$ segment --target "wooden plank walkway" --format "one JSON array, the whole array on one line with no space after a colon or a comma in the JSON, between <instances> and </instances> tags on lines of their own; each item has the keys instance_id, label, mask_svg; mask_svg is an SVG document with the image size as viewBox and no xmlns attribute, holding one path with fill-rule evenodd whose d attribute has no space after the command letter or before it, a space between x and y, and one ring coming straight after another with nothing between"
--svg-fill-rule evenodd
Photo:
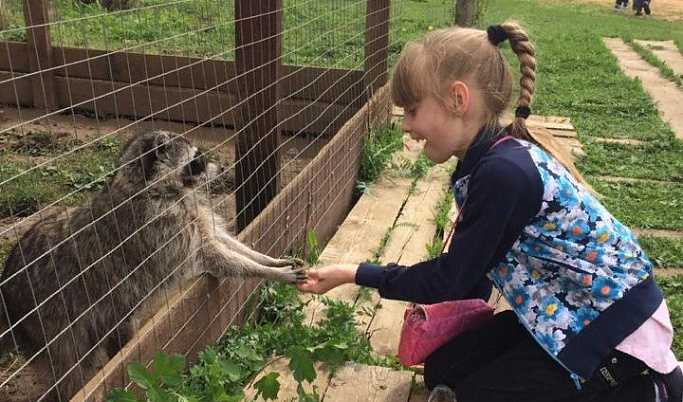
<instances>
[{"instance_id":1,"label":"wooden plank walkway","mask_svg":"<svg viewBox=\"0 0 683 402\"><path fill-rule=\"evenodd\" d=\"M647 48L658 58L662 61L676 74L683 77L683 56L679 51L673 40L665 41L635 40L635 42Z\"/></svg>"},{"instance_id":2,"label":"wooden plank walkway","mask_svg":"<svg viewBox=\"0 0 683 402\"><path fill-rule=\"evenodd\" d=\"M437 228L433 218L436 213L436 204L445 197L444 186L449 180L449 172L443 166L437 166L423 179L418 182L413 194L409 197L397 219L383 258L383 262L395 262L402 265L412 265L424 260L429 256L425 244L432 244ZM367 329L375 355L382 356L395 355L397 351L401 325L403 321L403 313L410 303L383 299L376 301L382 305L376 312ZM379 299L377 292L373 292L377 299Z\"/></svg>"},{"instance_id":3,"label":"wooden plank walkway","mask_svg":"<svg viewBox=\"0 0 683 402\"><path fill-rule=\"evenodd\" d=\"M413 259L426 257L425 243L430 242L435 233L435 226L430 220L437 200L443 196L443 185L448 182L448 172L441 166L432 169L425 179L418 181L413 192L409 192L411 180L391 173L384 176L366 193L359 200L319 257L319 266L337 263L358 263L373 259L381 240L390 228L394 228L382 260L388 262L390 255L404 255ZM373 367L350 363L345 365L334 376L324 364L316 366L317 375L316 384L319 395L328 401L408 401L414 374L409 371L390 370L384 367ZM278 400L297 399L296 387L285 358L268 367L259 377L278 371L281 385ZM371 309L381 300L374 290L369 301L357 301L359 287L355 285L344 285L330 291L324 296L356 305L357 310L365 306ZM322 318L325 306L316 298L301 295L310 301L305 311L309 323L313 324ZM403 140L407 144L400 157L415 161L422 147L407 136ZM387 318L391 325L379 331L385 333L398 332L402 323L403 306L398 317ZM376 317L359 318L359 330L367 331ZM409 216L418 206L427 211L421 214L419 220L411 220ZM244 391L250 401L256 393L252 387ZM419 204L432 201L432 205ZM389 301L383 300L381 305L386 305ZM382 307L382 316L387 316ZM395 349L386 354L395 354ZM375 339L383 339L379 334ZM306 385L306 390L310 391L310 386ZM436 179L436 172L441 172ZM418 249L423 251L421 256Z\"/></svg>"},{"instance_id":4,"label":"wooden plank walkway","mask_svg":"<svg viewBox=\"0 0 683 402\"><path fill-rule=\"evenodd\" d=\"M683 139L683 116L680 112L680 105L683 104L683 90L677 88L675 84L659 75L659 70L644 60L629 46L619 38L603 38L603 42L606 46L618 60L619 65L622 70L628 77L635 78L639 78L644 88L650 95L656 103L663 121L667 122L671 126L672 130L677 138Z\"/></svg>"}]
</instances>

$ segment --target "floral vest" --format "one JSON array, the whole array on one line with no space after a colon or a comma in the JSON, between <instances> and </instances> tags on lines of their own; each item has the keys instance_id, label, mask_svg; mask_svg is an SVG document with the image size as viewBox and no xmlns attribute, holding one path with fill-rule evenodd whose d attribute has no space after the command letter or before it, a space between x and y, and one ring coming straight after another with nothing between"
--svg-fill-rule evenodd
<instances>
[{"instance_id":1,"label":"floral vest","mask_svg":"<svg viewBox=\"0 0 683 402\"><path fill-rule=\"evenodd\" d=\"M503 295L522 323L545 350L573 374L558 355L574 338L631 289L649 277L652 271L652 265L631 232L608 212L591 193L581 186L565 168L540 148L527 142L515 139L522 146L527 149L538 170L543 183L543 198L540 210L524 229L503 260L492 267L488 275ZM469 176L465 176L456 182L453 188L458 204L462 205L466 196Z\"/></svg>"}]
</instances>

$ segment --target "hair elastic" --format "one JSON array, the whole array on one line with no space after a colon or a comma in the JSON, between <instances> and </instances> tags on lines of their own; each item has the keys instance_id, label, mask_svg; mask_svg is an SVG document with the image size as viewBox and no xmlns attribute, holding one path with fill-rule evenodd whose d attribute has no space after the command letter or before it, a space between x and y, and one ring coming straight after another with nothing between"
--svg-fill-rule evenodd
<instances>
[{"instance_id":1,"label":"hair elastic","mask_svg":"<svg viewBox=\"0 0 683 402\"><path fill-rule=\"evenodd\" d=\"M488 40L492 45L497 46L501 43L508 39L508 35L504 28L500 25L492 25L487 28Z\"/></svg>"},{"instance_id":2,"label":"hair elastic","mask_svg":"<svg viewBox=\"0 0 683 402\"><path fill-rule=\"evenodd\" d=\"M524 107L517 107L515 110L515 117L520 117L524 119L526 119L530 116L531 112L531 111L530 107L526 106Z\"/></svg>"}]
</instances>

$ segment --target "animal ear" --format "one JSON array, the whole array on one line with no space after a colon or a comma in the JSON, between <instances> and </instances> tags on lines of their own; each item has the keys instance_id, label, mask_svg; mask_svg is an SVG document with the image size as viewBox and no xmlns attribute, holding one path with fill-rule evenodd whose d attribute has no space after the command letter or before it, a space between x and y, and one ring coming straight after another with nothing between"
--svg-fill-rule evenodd
<instances>
[{"instance_id":1,"label":"animal ear","mask_svg":"<svg viewBox=\"0 0 683 402\"><path fill-rule=\"evenodd\" d=\"M154 139L154 146L155 154L158 160L165 153L167 145L171 138L168 132L164 131L158 131Z\"/></svg>"}]
</instances>

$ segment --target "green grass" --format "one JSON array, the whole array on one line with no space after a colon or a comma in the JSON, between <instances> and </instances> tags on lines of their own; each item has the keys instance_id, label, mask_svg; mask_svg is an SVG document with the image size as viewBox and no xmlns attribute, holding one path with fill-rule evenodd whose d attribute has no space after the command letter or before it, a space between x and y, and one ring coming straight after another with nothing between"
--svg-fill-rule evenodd
<instances>
[{"instance_id":1,"label":"green grass","mask_svg":"<svg viewBox=\"0 0 683 402\"><path fill-rule=\"evenodd\" d=\"M683 186L663 183L601 182L589 178L589 181L597 192L606 197L601 201L621 222L630 227L673 230L683 231Z\"/></svg>"},{"instance_id":2,"label":"green grass","mask_svg":"<svg viewBox=\"0 0 683 402\"><path fill-rule=\"evenodd\" d=\"M633 146L622 144L617 144L584 142L584 147L589 143L587 155L578 163L578 167L583 174L590 175L604 175L642 179L661 180L683 183L683 141L664 141L662 142L650 142L643 146Z\"/></svg>"},{"instance_id":3,"label":"green grass","mask_svg":"<svg viewBox=\"0 0 683 402\"><path fill-rule=\"evenodd\" d=\"M656 267L663 268L674 267L679 268L683 267L683 240L670 238L646 236L643 236L638 238L639 243L650 258Z\"/></svg>"},{"instance_id":4,"label":"green grass","mask_svg":"<svg viewBox=\"0 0 683 402\"><path fill-rule=\"evenodd\" d=\"M5 263L12 249L16 243L15 241L11 240L6 240L4 241L0 241L0 274L4 269Z\"/></svg>"},{"instance_id":5,"label":"green grass","mask_svg":"<svg viewBox=\"0 0 683 402\"><path fill-rule=\"evenodd\" d=\"M0 182L7 182L0 185L0 218L11 216L27 216L55 201L64 206L71 206L81 203L85 198L87 193L101 189L113 173L121 145L120 141L109 140L90 146L60 158L48 159L64 151L58 148L52 149L38 147L32 142L30 147L25 148L26 142L18 141L14 146L19 152L14 151L6 152L0 160ZM37 154L50 161L42 167L34 168L40 160L32 156Z\"/></svg>"},{"instance_id":6,"label":"green grass","mask_svg":"<svg viewBox=\"0 0 683 402\"><path fill-rule=\"evenodd\" d=\"M657 282L664 292L671 320L674 330L674 337L672 349L679 361L683 360L683 275L667 277L661 276L657 277Z\"/></svg>"},{"instance_id":7,"label":"green grass","mask_svg":"<svg viewBox=\"0 0 683 402\"><path fill-rule=\"evenodd\" d=\"M216 0L188 1L136 0L131 2L134 9L110 13L97 2L86 4L70 0L54 0L51 9L51 21L60 23L51 28L52 41L55 46L78 47L113 50L126 49L136 52L156 54L162 53L230 60L234 60L235 18L234 2L223 2ZM283 10L282 59L285 63L363 69L366 0L336 1L332 0L285 0ZM396 22L392 26L390 51L394 60L406 41L431 28L447 26L452 20L452 6L441 1L392 0L392 19ZM13 2L8 7L9 25L6 29L14 30L0 34L0 39L25 41L24 31L18 28L24 25L20 3Z\"/></svg>"}]
</instances>

